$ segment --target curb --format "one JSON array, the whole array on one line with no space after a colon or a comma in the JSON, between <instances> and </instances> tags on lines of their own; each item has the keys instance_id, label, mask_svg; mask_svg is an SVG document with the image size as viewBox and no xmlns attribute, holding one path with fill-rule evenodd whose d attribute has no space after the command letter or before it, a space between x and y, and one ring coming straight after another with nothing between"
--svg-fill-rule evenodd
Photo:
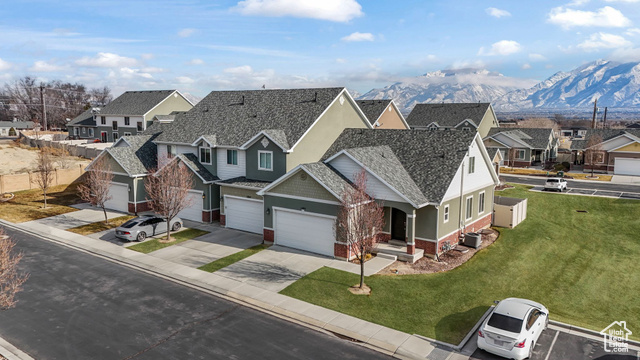
<instances>
[{"instance_id":1,"label":"curb","mask_svg":"<svg viewBox=\"0 0 640 360\"><path fill-rule=\"evenodd\" d=\"M549 323L558 327L571 331L581 332L593 336L602 337L601 333L597 331L581 327L569 324L568 324L553 320L549 320ZM640 348L640 341L630 340L625 341L630 345L639 346Z\"/></svg>"},{"instance_id":2,"label":"curb","mask_svg":"<svg viewBox=\"0 0 640 360\"><path fill-rule=\"evenodd\" d=\"M34 360L34 359L5 340L0 336L0 357L4 357L8 360Z\"/></svg>"}]
</instances>

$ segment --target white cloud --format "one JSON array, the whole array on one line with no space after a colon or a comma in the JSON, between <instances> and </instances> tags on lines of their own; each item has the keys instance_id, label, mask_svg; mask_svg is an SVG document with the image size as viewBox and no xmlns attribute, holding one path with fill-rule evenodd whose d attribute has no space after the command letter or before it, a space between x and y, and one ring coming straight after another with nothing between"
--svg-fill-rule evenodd
<instances>
[{"instance_id":1,"label":"white cloud","mask_svg":"<svg viewBox=\"0 0 640 360\"><path fill-rule=\"evenodd\" d=\"M625 27L630 25L631 21L618 10L612 7L606 6L596 11L585 11L565 8L561 6L552 9L548 16L547 21L560 26L565 29L577 26L617 27Z\"/></svg>"},{"instance_id":2,"label":"white cloud","mask_svg":"<svg viewBox=\"0 0 640 360\"><path fill-rule=\"evenodd\" d=\"M630 28L624 33L629 36L633 36L640 35L640 28Z\"/></svg>"},{"instance_id":3,"label":"white cloud","mask_svg":"<svg viewBox=\"0 0 640 360\"><path fill-rule=\"evenodd\" d=\"M29 71L38 72L54 72L61 71L65 69L65 67L49 63L45 61L36 61L33 66L29 69Z\"/></svg>"},{"instance_id":4,"label":"white cloud","mask_svg":"<svg viewBox=\"0 0 640 360\"><path fill-rule=\"evenodd\" d=\"M128 67L134 66L137 64L137 60L132 58L126 57L111 53L106 53L100 52L94 57L83 57L77 60L75 63L80 66L91 67L103 67L107 68Z\"/></svg>"},{"instance_id":5,"label":"white cloud","mask_svg":"<svg viewBox=\"0 0 640 360\"><path fill-rule=\"evenodd\" d=\"M141 69L142 72L151 73L160 73L167 72L168 70L163 68L155 67L145 67Z\"/></svg>"},{"instance_id":6,"label":"white cloud","mask_svg":"<svg viewBox=\"0 0 640 360\"><path fill-rule=\"evenodd\" d=\"M196 32L196 29L190 28L186 28L177 32L177 35L182 38L184 38L188 37L192 35Z\"/></svg>"},{"instance_id":7,"label":"white cloud","mask_svg":"<svg viewBox=\"0 0 640 360\"><path fill-rule=\"evenodd\" d=\"M176 77L176 81L181 84L190 84L195 82L196 81L191 78L186 76L178 76L180 77Z\"/></svg>"},{"instance_id":8,"label":"white cloud","mask_svg":"<svg viewBox=\"0 0 640 360\"><path fill-rule=\"evenodd\" d=\"M490 7L484 10L489 15L498 18L502 17L506 17L511 16L511 13L505 10L499 9L494 7Z\"/></svg>"},{"instance_id":9,"label":"white cloud","mask_svg":"<svg viewBox=\"0 0 640 360\"><path fill-rule=\"evenodd\" d=\"M485 50L483 46L479 50L478 55L490 56L499 55L504 55L502 56L508 55L519 52L521 50L521 46L518 42L511 40L502 40L492 44L490 51Z\"/></svg>"},{"instance_id":10,"label":"white cloud","mask_svg":"<svg viewBox=\"0 0 640 360\"><path fill-rule=\"evenodd\" d=\"M251 74L253 71L252 67L248 65L244 65L244 66L233 67L231 68L227 68L223 70L225 73L237 75Z\"/></svg>"},{"instance_id":11,"label":"white cloud","mask_svg":"<svg viewBox=\"0 0 640 360\"><path fill-rule=\"evenodd\" d=\"M233 9L238 11L244 15L281 17L288 16L303 18L309 18L339 22L347 22L357 17L363 16L362 7L356 0L334 0L312 1L288 0L245 0L239 2Z\"/></svg>"},{"instance_id":12,"label":"white cloud","mask_svg":"<svg viewBox=\"0 0 640 360\"><path fill-rule=\"evenodd\" d=\"M193 65L203 65L204 63L205 62L201 59L195 58L188 62L188 64Z\"/></svg>"},{"instance_id":13,"label":"white cloud","mask_svg":"<svg viewBox=\"0 0 640 360\"><path fill-rule=\"evenodd\" d=\"M546 57L540 54L535 53L531 53L530 55L529 53L529 59L532 61L545 61L546 59Z\"/></svg>"},{"instance_id":14,"label":"white cloud","mask_svg":"<svg viewBox=\"0 0 640 360\"><path fill-rule=\"evenodd\" d=\"M370 33L365 33L355 32L351 34L340 39L343 41L348 42L373 41L375 40L375 39L374 35Z\"/></svg>"},{"instance_id":15,"label":"white cloud","mask_svg":"<svg viewBox=\"0 0 640 360\"><path fill-rule=\"evenodd\" d=\"M336 63L338 63L342 64L347 63L347 60L342 58L338 58L334 61L336 61Z\"/></svg>"},{"instance_id":16,"label":"white cloud","mask_svg":"<svg viewBox=\"0 0 640 360\"><path fill-rule=\"evenodd\" d=\"M288 51L277 50L261 48L250 47L242 46L218 45L202 45L202 47L215 50L233 52L264 56L269 56L290 58L299 57L299 56L295 54Z\"/></svg>"},{"instance_id":17,"label":"white cloud","mask_svg":"<svg viewBox=\"0 0 640 360\"><path fill-rule=\"evenodd\" d=\"M576 46L586 51L596 51L604 49L612 49L626 47L630 47L632 43L621 36L612 34L599 32L599 33L592 34L588 39Z\"/></svg>"},{"instance_id":18,"label":"white cloud","mask_svg":"<svg viewBox=\"0 0 640 360\"><path fill-rule=\"evenodd\" d=\"M636 62L640 61L640 48L632 48L623 48L614 50L612 54L608 57L612 60L624 63L629 62Z\"/></svg>"},{"instance_id":19,"label":"white cloud","mask_svg":"<svg viewBox=\"0 0 640 360\"><path fill-rule=\"evenodd\" d=\"M10 69L12 66L12 64L6 61L1 58L0 59L0 71L2 71Z\"/></svg>"},{"instance_id":20,"label":"white cloud","mask_svg":"<svg viewBox=\"0 0 640 360\"><path fill-rule=\"evenodd\" d=\"M150 53L144 53L146 54L141 54L141 58L145 60L149 60L154 58L155 56L154 54Z\"/></svg>"},{"instance_id":21,"label":"white cloud","mask_svg":"<svg viewBox=\"0 0 640 360\"><path fill-rule=\"evenodd\" d=\"M139 69L136 69L127 67L123 67L117 70L111 70L109 73L109 77L113 78L117 78L130 79L140 77L148 79L153 79L153 76L151 74L143 72Z\"/></svg>"},{"instance_id":22,"label":"white cloud","mask_svg":"<svg viewBox=\"0 0 640 360\"><path fill-rule=\"evenodd\" d=\"M532 66L528 63L526 63L522 65L521 68L522 70L526 70L531 69Z\"/></svg>"},{"instance_id":23,"label":"white cloud","mask_svg":"<svg viewBox=\"0 0 640 360\"><path fill-rule=\"evenodd\" d=\"M586 4L590 2L590 0L574 0L567 4L567 6L581 6Z\"/></svg>"}]
</instances>

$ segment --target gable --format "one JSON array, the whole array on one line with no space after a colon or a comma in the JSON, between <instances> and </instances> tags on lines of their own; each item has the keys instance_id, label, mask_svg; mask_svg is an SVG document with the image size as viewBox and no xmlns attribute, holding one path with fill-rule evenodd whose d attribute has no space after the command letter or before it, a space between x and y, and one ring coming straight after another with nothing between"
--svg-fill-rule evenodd
<instances>
[{"instance_id":1,"label":"gable","mask_svg":"<svg viewBox=\"0 0 640 360\"><path fill-rule=\"evenodd\" d=\"M479 189L487 187L495 184L493 176L493 166L488 159L488 155L485 159L484 154L486 151L478 140L473 142L469 149L469 156L465 158L463 162L459 167L444 196L443 202L461 196L460 190L462 184L462 195ZM475 171L471 174L468 173L469 167L469 160L471 157L475 158Z\"/></svg>"},{"instance_id":2,"label":"gable","mask_svg":"<svg viewBox=\"0 0 640 360\"><path fill-rule=\"evenodd\" d=\"M103 150L98 157L97 157L87 166L87 170L91 170L91 166L101 157L105 159L105 164L110 167L111 171L111 173L115 173L127 175L128 174L120 164L114 159L112 155L107 152L108 151Z\"/></svg>"},{"instance_id":3,"label":"gable","mask_svg":"<svg viewBox=\"0 0 640 360\"><path fill-rule=\"evenodd\" d=\"M529 148L528 144L526 144L520 141L518 141L502 133L498 133L493 136L494 139L500 143L502 143L508 146L508 147L521 148Z\"/></svg>"},{"instance_id":4,"label":"gable","mask_svg":"<svg viewBox=\"0 0 640 360\"><path fill-rule=\"evenodd\" d=\"M500 143L497 141L491 138L488 138L484 140L485 147L490 147L505 148L505 145Z\"/></svg>"},{"instance_id":5,"label":"gable","mask_svg":"<svg viewBox=\"0 0 640 360\"><path fill-rule=\"evenodd\" d=\"M608 140L601 143L602 150L608 151L617 150L622 147L624 147L637 142L626 135L622 135Z\"/></svg>"},{"instance_id":6,"label":"gable","mask_svg":"<svg viewBox=\"0 0 640 360\"><path fill-rule=\"evenodd\" d=\"M303 170L299 170L299 171L268 191L269 194L280 194L292 196L317 199L329 201L340 201L320 184Z\"/></svg>"},{"instance_id":7,"label":"gable","mask_svg":"<svg viewBox=\"0 0 640 360\"><path fill-rule=\"evenodd\" d=\"M496 127L500 127L494 112L492 106L489 106L478 126L477 131L483 138L488 135L490 129Z\"/></svg>"},{"instance_id":8,"label":"gable","mask_svg":"<svg viewBox=\"0 0 640 360\"><path fill-rule=\"evenodd\" d=\"M386 109L383 112L377 120L378 126L374 128L378 129L407 129L409 128L403 120L402 116L393 105L394 104L390 102Z\"/></svg>"},{"instance_id":9,"label":"gable","mask_svg":"<svg viewBox=\"0 0 640 360\"><path fill-rule=\"evenodd\" d=\"M640 153L640 143L636 142L632 142L634 143L629 144L613 150L610 151L612 152L629 152Z\"/></svg>"}]
</instances>

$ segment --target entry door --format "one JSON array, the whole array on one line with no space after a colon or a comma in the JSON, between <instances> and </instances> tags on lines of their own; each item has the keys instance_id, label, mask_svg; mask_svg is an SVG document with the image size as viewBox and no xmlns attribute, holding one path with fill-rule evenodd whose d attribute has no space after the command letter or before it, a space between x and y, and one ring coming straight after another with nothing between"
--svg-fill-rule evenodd
<instances>
[{"instance_id":1,"label":"entry door","mask_svg":"<svg viewBox=\"0 0 640 360\"><path fill-rule=\"evenodd\" d=\"M402 241L406 241L406 213L396 208L392 208L391 235L392 239L400 240Z\"/></svg>"},{"instance_id":2,"label":"entry door","mask_svg":"<svg viewBox=\"0 0 640 360\"><path fill-rule=\"evenodd\" d=\"M105 143L108 142L108 133L106 132L101 132L101 141Z\"/></svg>"}]
</instances>

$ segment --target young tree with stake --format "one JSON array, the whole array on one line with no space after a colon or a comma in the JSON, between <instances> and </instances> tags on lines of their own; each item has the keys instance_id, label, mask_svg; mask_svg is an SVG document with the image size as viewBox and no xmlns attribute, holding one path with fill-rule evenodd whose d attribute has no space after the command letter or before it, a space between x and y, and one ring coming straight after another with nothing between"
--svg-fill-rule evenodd
<instances>
[{"instance_id":1,"label":"young tree with stake","mask_svg":"<svg viewBox=\"0 0 640 360\"><path fill-rule=\"evenodd\" d=\"M45 209L47 206L47 191L53 184L55 174L55 170L53 158L51 148L45 147L39 151L36 161L36 173L35 180L38 187L43 191L44 207Z\"/></svg>"},{"instance_id":2,"label":"young tree with stake","mask_svg":"<svg viewBox=\"0 0 640 360\"><path fill-rule=\"evenodd\" d=\"M105 203L112 198L109 194L110 189L114 175L111 171L111 168L105 157L98 157L93 163L90 170L86 172L84 183L78 186L78 192L81 199L90 203L95 206L102 208L105 219L105 224L108 224L108 219L105 207Z\"/></svg>"},{"instance_id":3,"label":"young tree with stake","mask_svg":"<svg viewBox=\"0 0 640 360\"><path fill-rule=\"evenodd\" d=\"M378 237L384 226L384 206L374 200L367 192L367 177L365 169L356 174L353 185L349 184L346 185L342 194L336 222L336 235L338 239L346 243L348 248L349 253L354 255L359 262L361 271L359 288L364 290L364 264L368 254L378 241Z\"/></svg>"},{"instance_id":4,"label":"young tree with stake","mask_svg":"<svg viewBox=\"0 0 640 360\"><path fill-rule=\"evenodd\" d=\"M171 242L171 220L177 216L179 212L192 205L187 191L193 187L193 180L191 172L183 163L175 159L159 170L145 178L145 189L147 193L147 198L153 211L158 215L165 219L167 226L167 242Z\"/></svg>"}]
</instances>

